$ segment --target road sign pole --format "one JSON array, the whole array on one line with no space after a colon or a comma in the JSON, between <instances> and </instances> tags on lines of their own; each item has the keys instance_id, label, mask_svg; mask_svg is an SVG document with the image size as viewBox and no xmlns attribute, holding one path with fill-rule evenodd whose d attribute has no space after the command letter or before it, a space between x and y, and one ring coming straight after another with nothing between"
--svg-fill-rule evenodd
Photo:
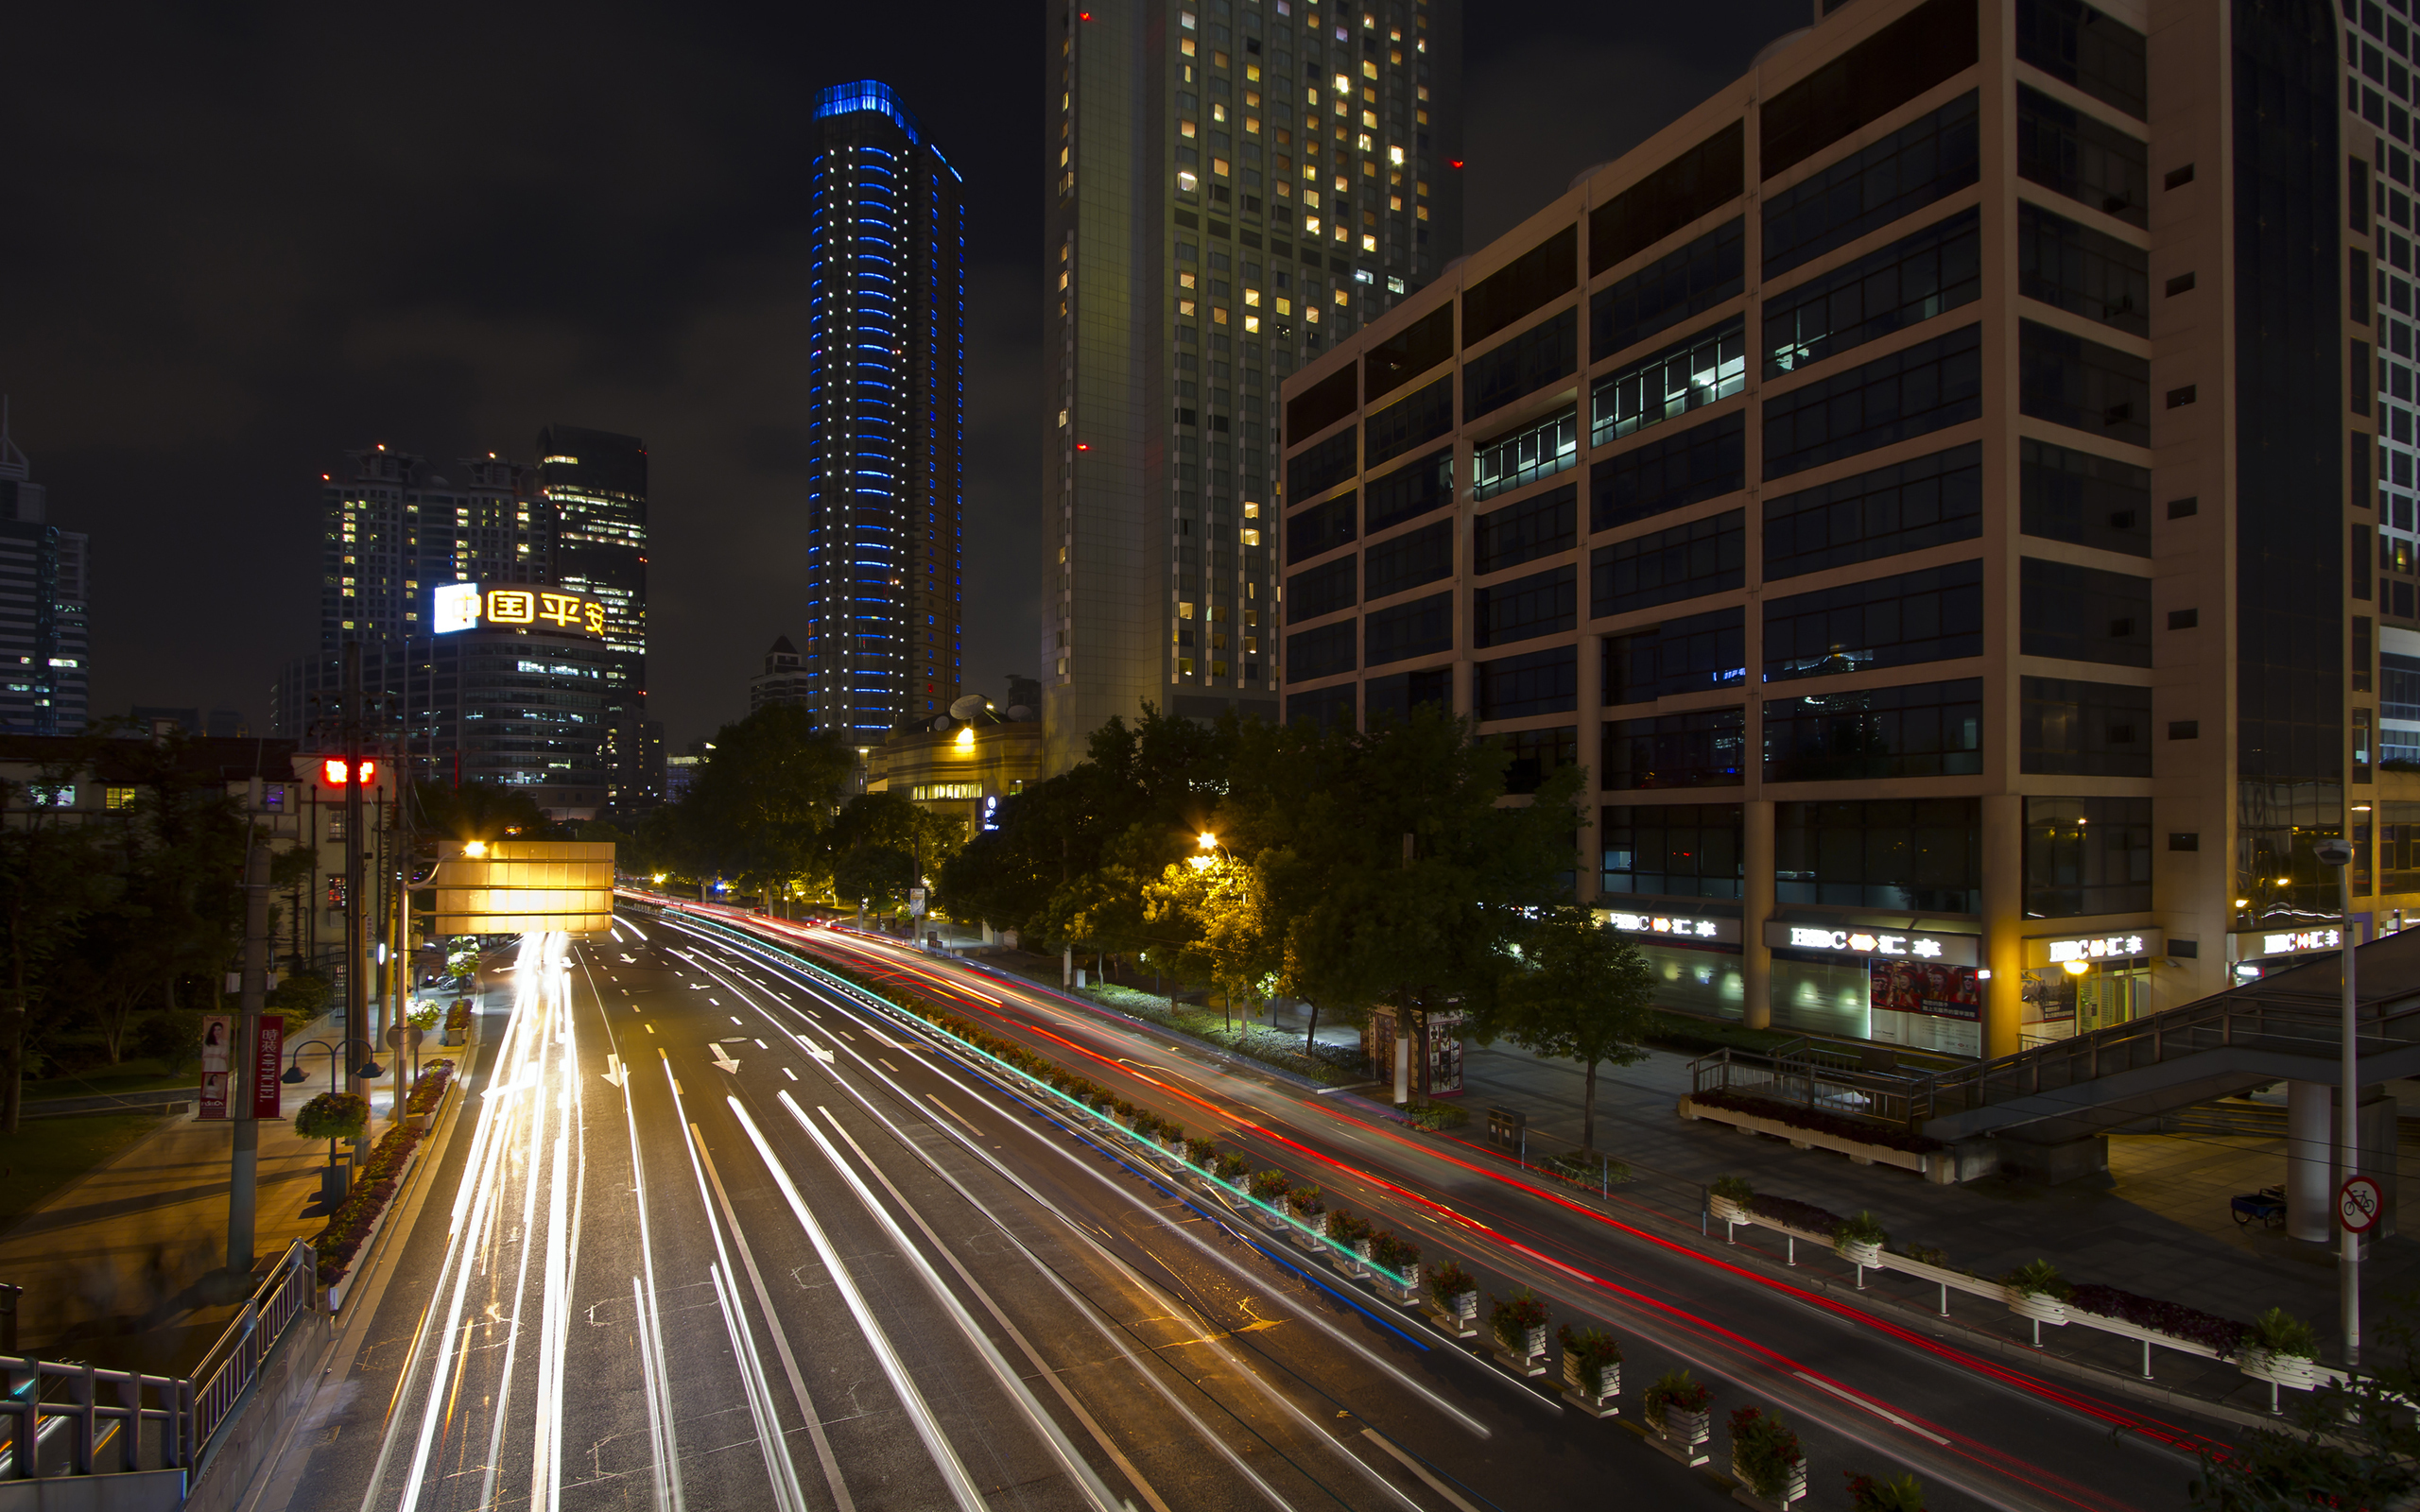
<instances>
[{"instance_id":1,"label":"road sign pole","mask_svg":"<svg viewBox=\"0 0 2420 1512\"><path fill-rule=\"evenodd\" d=\"M2340 1182L2353 1178L2359 1168L2358 999L2357 932L2352 914L2351 871L2348 864L2338 868L2342 888L2343 919L2341 938L2342 982L2340 1148ZM2340 1304L2345 1369L2359 1367L2360 1349L2360 1264L2361 1234L2347 1224L2341 1199L2338 1217L2340 1235Z\"/></svg>"}]
</instances>

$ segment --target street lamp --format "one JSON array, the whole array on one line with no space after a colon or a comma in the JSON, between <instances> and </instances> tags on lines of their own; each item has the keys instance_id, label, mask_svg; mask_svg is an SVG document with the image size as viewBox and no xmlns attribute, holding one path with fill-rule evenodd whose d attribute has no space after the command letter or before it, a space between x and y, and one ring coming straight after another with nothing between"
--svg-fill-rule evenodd
<instances>
[{"instance_id":1,"label":"street lamp","mask_svg":"<svg viewBox=\"0 0 2420 1512\"><path fill-rule=\"evenodd\" d=\"M341 1048L333 1041L305 1041L296 1045L289 1067L280 1079L285 1084L300 1086L307 1080L307 1074L299 1064L304 1053L315 1049L325 1052L329 1057L330 1091L332 1095L340 1090L337 1075L340 1056L358 1046L365 1052L364 1059L352 1069L351 1074L372 1080L383 1074L383 1068L374 1060L374 1048L365 1040L354 1039L344 1041ZM330 1168L336 1165L336 1139L330 1138Z\"/></svg>"},{"instance_id":2,"label":"street lamp","mask_svg":"<svg viewBox=\"0 0 2420 1512\"><path fill-rule=\"evenodd\" d=\"M2314 847L2315 857L2339 872L2341 910L2340 943L2342 991L2338 1174L2339 1189L2333 1195L2339 1237L2340 1311L2346 1369L2359 1367L2360 1337L2359 1279L2360 1235L2347 1225L2343 1187L2355 1176L2359 1154L2358 1126L2358 1039L2357 934L2352 913L2351 873L2354 849L2347 838L2336 837L2319 840Z\"/></svg>"}]
</instances>

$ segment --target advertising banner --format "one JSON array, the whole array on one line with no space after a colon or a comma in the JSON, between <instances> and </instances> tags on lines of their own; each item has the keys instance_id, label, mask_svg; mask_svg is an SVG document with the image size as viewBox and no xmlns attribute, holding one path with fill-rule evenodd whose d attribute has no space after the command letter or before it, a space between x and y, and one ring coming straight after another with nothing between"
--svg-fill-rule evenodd
<instances>
[{"instance_id":1,"label":"advertising banner","mask_svg":"<svg viewBox=\"0 0 2420 1512\"><path fill-rule=\"evenodd\" d=\"M203 1015L200 1057L200 1086L197 1117L203 1120L227 1120L231 1115L228 1102L230 1075L233 1064L234 1022L231 1015L219 1014Z\"/></svg>"},{"instance_id":2,"label":"advertising banner","mask_svg":"<svg viewBox=\"0 0 2420 1512\"><path fill-rule=\"evenodd\" d=\"M1919 1014L1965 1022L1980 1022L1980 983L1977 968L1931 962L1876 958L1869 962L1870 1008Z\"/></svg>"},{"instance_id":3,"label":"advertising banner","mask_svg":"<svg viewBox=\"0 0 2420 1512\"><path fill-rule=\"evenodd\" d=\"M282 1118L283 1020L281 1016L264 1015L260 1021L251 1067L251 1083L253 1117L275 1120Z\"/></svg>"}]
</instances>

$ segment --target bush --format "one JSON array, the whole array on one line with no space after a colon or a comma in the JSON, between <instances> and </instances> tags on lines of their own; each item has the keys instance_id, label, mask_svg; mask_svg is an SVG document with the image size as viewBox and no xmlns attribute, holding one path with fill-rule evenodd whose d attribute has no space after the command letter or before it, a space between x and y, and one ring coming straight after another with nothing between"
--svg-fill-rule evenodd
<instances>
[{"instance_id":1,"label":"bush","mask_svg":"<svg viewBox=\"0 0 2420 1512\"><path fill-rule=\"evenodd\" d=\"M1835 1246L1844 1246L1851 1243L1880 1246L1887 1243L1889 1235L1877 1218L1868 1210L1861 1210L1846 1218L1838 1220L1834 1229Z\"/></svg>"},{"instance_id":2,"label":"bush","mask_svg":"<svg viewBox=\"0 0 2420 1512\"><path fill-rule=\"evenodd\" d=\"M450 1033L459 1034L467 1033L471 1024L472 1011L469 1000L457 1000L447 1011L444 1020L444 1027Z\"/></svg>"},{"instance_id":3,"label":"bush","mask_svg":"<svg viewBox=\"0 0 2420 1512\"><path fill-rule=\"evenodd\" d=\"M1231 1184L1240 1184L1249 1173L1249 1161L1244 1156L1232 1152L1219 1154L1212 1163L1214 1174L1222 1180Z\"/></svg>"},{"instance_id":4,"label":"bush","mask_svg":"<svg viewBox=\"0 0 2420 1512\"><path fill-rule=\"evenodd\" d=\"M1736 1176L1725 1176L1712 1182L1708 1189L1711 1194L1744 1206L1753 1200L1755 1194L1752 1184L1746 1177Z\"/></svg>"},{"instance_id":5,"label":"bush","mask_svg":"<svg viewBox=\"0 0 2420 1512\"><path fill-rule=\"evenodd\" d=\"M1456 1261L1450 1259L1427 1276L1427 1288L1432 1298L1447 1313L1456 1312L1456 1298L1476 1293L1478 1289L1477 1280Z\"/></svg>"},{"instance_id":6,"label":"bush","mask_svg":"<svg viewBox=\"0 0 2420 1512\"><path fill-rule=\"evenodd\" d=\"M416 1125L406 1123L390 1127L357 1172L352 1191L313 1243L317 1255L316 1276L320 1285L330 1285L341 1278L394 1192L405 1162L423 1136ZM451 1060L431 1061L415 1084L406 1103L407 1112L428 1112L441 1097L454 1069ZM338 1092L315 1098L313 1103L353 1095ZM366 1101L361 1104L365 1124L368 1111Z\"/></svg>"},{"instance_id":7,"label":"bush","mask_svg":"<svg viewBox=\"0 0 2420 1512\"><path fill-rule=\"evenodd\" d=\"M1349 1249L1357 1246L1359 1241L1374 1237L1374 1229L1367 1220L1343 1209L1328 1211L1325 1218L1324 1230L1328 1238Z\"/></svg>"},{"instance_id":8,"label":"bush","mask_svg":"<svg viewBox=\"0 0 2420 1512\"><path fill-rule=\"evenodd\" d=\"M306 1139L358 1140L367 1129L371 1115L369 1100L358 1094L341 1091L321 1093L309 1100L296 1114L293 1123L298 1134Z\"/></svg>"},{"instance_id":9,"label":"bush","mask_svg":"<svg viewBox=\"0 0 2420 1512\"><path fill-rule=\"evenodd\" d=\"M1661 1424L1667 1407L1685 1412L1705 1412L1711 1405L1711 1389L1698 1381L1685 1368L1664 1372L1643 1394L1643 1409L1649 1421Z\"/></svg>"},{"instance_id":10,"label":"bush","mask_svg":"<svg viewBox=\"0 0 2420 1512\"><path fill-rule=\"evenodd\" d=\"M1286 1196L1287 1205L1296 1217L1307 1223L1316 1221L1324 1211L1323 1194L1316 1184L1290 1190Z\"/></svg>"},{"instance_id":11,"label":"bush","mask_svg":"<svg viewBox=\"0 0 2420 1512\"><path fill-rule=\"evenodd\" d=\"M288 1037L327 1011L332 1000L334 988L332 979L315 972L303 971L284 976L277 987L268 993L265 1011L282 1015Z\"/></svg>"},{"instance_id":12,"label":"bush","mask_svg":"<svg viewBox=\"0 0 2420 1512\"><path fill-rule=\"evenodd\" d=\"M1258 1201L1274 1206L1284 1202L1291 1189L1289 1178L1283 1173L1273 1169L1255 1174L1251 1179L1249 1187L1250 1194Z\"/></svg>"},{"instance_id":13,"label":"bush","mask_svg":"<svg viewBox=\"0 0 2420 1512\"><path fill-rule=\"evenodd\" d=\"M1526 1349L1529 1332L1546 1328L1550 1319L1550 1312L1545 1300L1524 1287L1506 1299L1490 1298L1489 1316L1490 1332L1508 1352L1517 1354Z\"/></svg>"},{"instance_id":14,"label":"bush","mask_svg":"<svg viewBox=\"0 0 2420 1512\"><path fill-rule=\"evenodd\" d=\"M2310 1325L2278 1308L2273 1307L2256 1319L2249 1332L2248 1345L2276 1356L2316 1360L2319 1352L2319 1338Z\"/></svg>"},{"instance_id":15,"label":"bush","mask_svg":"<svg viewBox=\"0 0 2420 1512\"><path fill-rule=\"evenodd\" d=\"M1893 1251L1912 1261L1940 1268L1948 1268L1950 1263L1948 1253L1941 1247L1920 1244L1910 1243L1900 1246Z\"/></svg>"},{"instance_id":16,"label":"bush","mask_svg":"<svg viewBox=\"0 0 2420 1512\"><path fill-rule=\"evenodd\" d=\"M1858 1472L1843 1472L1849 1483L1853 1512L1926 1512L1922 1484L1911 1475L1906 1474L1887 1480Z\"/></svg>"},{"instance_id":17,"label":"bush","mask_svg":"<svg viewBox=\"0 0 2420 1512\"><path fill-rule=\"evenodd\" d=\"M1218 1157L1218 1147L1213 1140L1205 1138L1187 1138L1183 1141L1183 1149L1185 1159L1193 1165L1206 1169L1214 1164Z\"/></svg>"},{"instance_id":18,"label":"bush","mask_svg":"<svg viewBox=\"0 0 2420 1512\"><path fill-rule=\"evenodd\" d=\"M1942 1141L1842 1115L1820 1111L1736 1092L1711 1091L1690 1094L1695 1105L1726 1108L1793 1126L1870 1144L1912 1153L1930 1153L1946 1147Z\"/></svg>"},{"instance_id":19,"label":"bush","mask_svg":"<svg viewBox=\"0 0 2420 1512\"><path fill-rule=\"evenodd\" d=\"M1796 1434L1780 1420L1751 1405L1734 1410L1729 1418L1733 1441L1735 1464L1756 1495L1767 1500L1778 1500L1788 1486L1791 1469L1803 1462L1804 1455Z\"/></svg>"},{"instance_id":20,"label":"bush","mask_svg":"<svg viewBox=\"0 0 2420 1512\"><path fill-rule=\"evenodd\" d=\"M1466 1127L1471 1120L1468 1109L1461 1106L1431 1101L1418 1105L1409 1110L1409 1121L1416 1126L1431 1132L1441 1132Z\"/></svg>"},{"instance_id":21,"label":"bush","mask_svg":"<svg viewBox=\"0 0 2420 1512\"><path fill-rule=\"evenodd\" d=\"M1419 1263L1421 1253L1419 1246L1389 1231L1380 1230L1374 1235L1371 1255L1373 1263L1398 1279L1408 1275Z\"/></svg>"},{"instance_id":22,"label":"bush","mask_svg":"<svg viewBox=\"0 0 2420 1512\"><path fill-rule=\"evenodd\" d=\"M1603 1376L1606 1369L1622 1363L1623 1355L1617 1341L1609 1334L1593 1328L1576 1331L1567 1323L1559 1329L1556 1339L1566 1359L1574 1363L1584 1388L1592 1394L1603 1391Z\"/></svg>"},{"instance_id":23,"label":"bush","mask_svg":"<svg viewBox=\"0 0 2420 1512\"><path fill-rule=\"evenodd\" d=\"M132 1047L134 1055L156 1060L167 1074L180 1075L191 1070L199 1060L201 1025L199 1013L181 1010L162 1011L147 1015L136 1025Z\"/></svg>"},{"instance_id":24,"label":"bush","mask_svg":"<svg viewBox=\"0 0 2420 1512\"><path fill-rule=\"evenodd\" d=\"M2221 1358L2233 1358L2251 1328L2246 1324L2181 1304L2140 1296L2098 1283L2078 1283L2073 1286L2068 1304L2082 1312L2116 1319L2205 1345L2215 1349Z\"/></svg>"},{"instance_id":25,"label":"bush","mask_svg":"<svg viewBox=\"0 0 2420 1512\"><path fill-rule=\"evenodd\" d=\"M2071 1296L2073 1289L2065 1280L2056 1268L2045 1260L2038 1259L2007 1273L2000 1278L2002 1284L2020 1294L2043 1297L2066 1302Z\"/></svg>"},{"instance_id":26,"label":"bush","mask_svg":"<svg viewBox=\"0 0 2420 1512\"><path fill-rule=\"evenodd\" d=\"M1587 1188L1628 1182L1632 1173L1625 1162L1588 1152L1575 1151L1553 1157L1543 1162L1543 1168L1571 1185Z\"/></svg>"},{"instance_id":27,"label":"bush","mask_svg":"<svg viewBox=\"0 0 2420 1512\"><path fill-rule=\"evenodd\" d=\"M1829 1239L1836 1237L1841 1218L1816 1205L1768 1194L1755 1195L1747 1204L1752 1212L1778 1223Z\"/></svg>"}]
</instances>

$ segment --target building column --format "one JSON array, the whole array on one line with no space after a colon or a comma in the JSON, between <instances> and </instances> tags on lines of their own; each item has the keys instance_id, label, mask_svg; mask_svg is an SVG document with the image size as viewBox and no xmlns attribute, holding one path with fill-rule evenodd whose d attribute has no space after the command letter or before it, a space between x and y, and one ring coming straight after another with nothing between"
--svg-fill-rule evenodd
<instances>
[{"instance_id":1,"label":"building column","mask_svg":"<svg viewBox=\"0 0 2420 1512\"><path fill-rule=\"evenodd\" d=\"M1772 1017L1772 952L1765 939L1765 923L1775 911L1775 878L1774 803L1761 799L1742 803L1743 917L1741 926L1743 1025L1754 1028L1770 1027Z\"/></svg>"},{"instance_id":2,"label":"building column","mask_svg":"<svg viewBox=\"0 0 2420 1512\"><path fill-rule=\"evenodd\" d=\"M2335 1087L2321 1082L2289 1081L2288 1090L2285 1188L2289 1236L2314 1244L2328 1242L2334 1228L2331 1177L2335 1160Z\"/></svg>"},{"instance_id":3,"label":"building column","mask_svg":"<svg viewBox=\"0 0 2420 1512\"><path fill-rule=\"evenodd\" d=\"M1983 945L1982 964L1991 973L1982 985L1982 1054L1986 1059L2014 1054L2018 1048L2023 1011L2024 835L2022 796L1997 793L1980 799Z\"/></svg>"}]
</instances>

